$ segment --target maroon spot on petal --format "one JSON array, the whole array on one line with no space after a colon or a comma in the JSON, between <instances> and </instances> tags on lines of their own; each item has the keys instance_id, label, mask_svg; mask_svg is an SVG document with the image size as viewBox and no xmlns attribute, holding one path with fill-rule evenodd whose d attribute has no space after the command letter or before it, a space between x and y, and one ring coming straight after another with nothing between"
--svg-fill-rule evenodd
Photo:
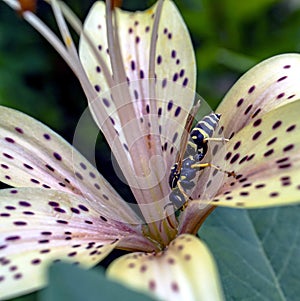
<instances>
[{"instance_id":1,"label":"maroon spot on petal","mask_svg":"<svg viewBox=\"0 0 300 301\"><path fill-rule=\"evenodd\" d=\"M282 122L280 121L278 121L274 123L272 127L273 131L274 130L281 126Z\"/></svg>"},{"instance_id":2,"label":"maroon spot on petal","mask_svg":"<svg viewBox=\"0 0 300 301\"><path fill-rule=\"evenodd\" d=\"M294 94L292 95L291 95L287 98L290 99L291 99L295 97L297 95Z\"/></svg>"},{"instance_id":3,"label":"maroon spot on petal","mask_svg":"<svg viewBox=\"0 0 300 301\"><path fill-rule=\"evenodd\" d=\"M31 170L33 170L33 167L25 163L24 162L23 166L28 169Z\"/></svg>"},{"instance_id":4,"label":"maroon spot on petal","mask_svg":"<svg viewBox=\"0 0 300 301\"><path fill-rule=\"evenodd\" d=\"M172 39L172 33L168 33L168 39Z\"/></svg>"},{"instance_id":5,"label":"maroon spot on petal","mask_svg":"<svg viewBox=\"0 0 300 301\"><path fill-rule=\"evenodd\" d=\"M30 211L23 211L22 213L26 215L35 215L35 213Z\"/></svg>"},{"instance_id":6,"label":"maroon spot on petal","mask_svg":"<svg viewBox=\"0 0 300 301\"><path fill-rule=\"evenodd\" d=\"M157 58L157 63L158 65L162 63L162 59L161 55L158 55Z\"/></svg>"},{"instance_id":7,"label":"maroon spot on petal","mask_svg":"<svg viewBox=\"0 0 300 301\"><path fill-rule=\"evenodd\" d=\"M8 213L1 213L0 216L3 217L9 217L11 215Z\"/></svg>"},{"instance_id":8,"label":"maroon spot on petal","mask_svg":"<svg viewBox=\"0 0 300 301\"><path fill-rule=\"evenodd\" d=\"M65 213L67 212L63 209L58 207L56 207L53 209L57 212L61 213Z\"/></svg>"},{"instance_id":9,"label":"maroon spot on petal","mask_svg":"<svg viewBox=\"0 0 300 301\"><path fill-rule=\"evenodd\" d=\"M294 147L294 145L292 144L288 145L282 149L284 150L282 151L286 152L292 150Z\"/></svg>"},{"instance_id":10,"label":"maroon spot on petal","mask_svg":"<svg viewBox=\"0 0 300 301\"><path fill-rule=\"evenodd\" d=\"M59 205L59 203L53 201L49 201L48 204L49 205L53 207L58 207Z\"/></svg>"},{"instance_id":11,"label":"maroon spot on petal","mask_svg":"<svg viewBox=\"0 0 300 301\"><path fill-rule=\"evenodd\" d=\"M296 125L292 125L286 129L286 132L290 132L294 130L296 127Z\"/></svg>"},{"instance_id":12,"label":"maroon spot on petal","mask_svg":"<svg viewBox=\"0 0 300 301\"><path fill-rule=\"evenodd\" d=\"M70 209L73 213L78 214L80 214L80 211L76 208L71 207Z\"/></svg>"},{"instance_id":13,"label":"maroon spot on petal","mask_svg":"<svg viewBox=\"0 0 300 301\"><path fill-rule=\"evenodd\" d=\"M135 41L137 45L140 41L140 37L138 36L136 36Z\"/></svg>"},{"instance_id":14,"label":"maroon spot on petal","mask_svg":"<svg viewBox=\"0 0 300 301\"><path fill-rule=\"evenodd\" d=\"M275 162L278 164L288 161L290 159L288 157L284 157L284 158L279 159Z\"/></svg>"},{"instance_id":15,"label":"maroon spot on petal","mask_svg":"<svg viewBox=\"0 0 300 301\"><path fill-rule=\"evenodd\" d=\"M51 171L54 172L55 171L53 167L47 164L44 166Z\"/></svg>"},{"instance_id":16,"label":"maroon spot on petal","mask_svg":"<svg viewBox=\"0 0 300 301\"><path fill-rule=\"evenodd\" d=\"M183 81L182 85L185 87L187 86L188 82L188 78L185 78Z\"/></svg>"},{"instance_id":17,"label":"maroon spot on petal","mask_svg":"<svg viewBox=\"0 0 300 301\"><path fill-rule=\"evenodd\" d=\"M6 241L13 241L18 240L22 237L16 235L14 236L10 236L5 238Z\"/></svg>"},{"instance_id":18,"label":"maroon spot on petal","mask_svg":"<svg viewBox=\"0 0 300 301\"><path fill-rule=\"evenodd\" d=\"M52 235L52 232L47 231L43 231L42 233L41 231L41 235L46 235L47 236Z\"/></svg>"},{"instance_id":19,"label":"maroon spot on petal","mask_svg":"<svg viewBox=\"0 0 300 301\"><path fill-rule=\"evenodd\" d=\"M243 104L244 100L242 97L240 100L239 98L239 101L237 103L237 107L239 107Z\"/></svg>"},{"instance_id":20,"label":"maroon spot on petal","mask_svg":"<svg viewBox=\"0 0 300 301\"><path fill-rule=\"evenodd\" d=\"M283 97L284 97L285 93L279 93L281 94L277 95L277 99L279 99Z\"/></svg>"},{"instance_id":21,"label":"maroon spot on petal","mask_svg":"<svg viewBox=\"0 0 300 301\"><path fill-rule=\"evenodd\" d=\"M244 115L247 115L250 111L251 110L253 105L252 104L248 106L244 112Z\"/></svg>"},{"instance_id":22,"label":"maroon spot on petal","mask_svg":"<svg viewBox=\"0 0 300 301\"><path fill-rule=\"evenodd\" d=\"M287 77L288 76L284 76L280 78L276 81L279 82L285 80Z\"/></svg>"},{"instance_id":23,"label":"maroon spot on petal","mask_svg":"<svg viewBox=\"0 0 300 301\"><path fill-rule=\"evenodd\" d=\"M260 125L262 121L262 119L257 119L253 124L254 127L256 127Z\"/></svg>"},{"instance_id":24,"label":"maroon spot on petal","mask_svg":"<svg viewBox=\"0 0 300 301\"><path fill-rule=\"evenodd\" d=\"M100 220L101 219L105 222L107 222L107 220L104 216L100 216Z\"/></svg>"},{"instance_id":25,"label":"maroon spot on petal","mask_svg":"<svg viewBox=\"0 0 300 301\"><path fill-rule=\"evenodd\" d=\"M31 182L36 184L40 184L40 182L38 180L34 179L30 179Z\"/></svg>"},{"instance_id":26,"label":"maroon spot on petal","mask_svg":"<svg viewBox=\"0 0 300 301\"><path fill-rule=\"evenodd\" d=\"M151 27L147 26L145 28L145 32L149 32L150 28Z\"/></svg>"},{"instance_id":27,"label":"maroon spot on petal","mask_svg":"<svg viewBox=\"0 0 300 301\"><path fill-rule=\"evenodd\" d=\"M94 88L96 92L100 92L101 91L101 87L99 85L95 85Z\"/></svg>"},{"instance_id":28,"label":"maroon spot on petal","mask_svg":"<svg viewBox=\"0 0 300 301\"><path fill-rule=\"evenodd\" d=\"M240 195L243 196L248 196L249 194L249 192L240 192Z\"/></svg>"},{"instance_id":29,"label":"maroon spot on petal","mask_svg":"<svg viewBox=\"0 0 300 301\"><path fill-rule=\"evenodd\" d=\"M10 143L15 143L15 141L11 138L9 137L5 137L5 140Z\"/></svg>"},{"instance_id":30,"label":"maroon spot on petal","mask_svg":"<svg viewBox=\"0 0 300 301\"><path fill-rule=\"evenodd\" d=\"M247 160L248 158L247 154L246 156L243 157L239 162L239 164L241 164Z\"/></svg>"},{"instance_id":31,"label":"maroon spot on petal","mask_svg":"<svg viewBox=\"0 0 300 301\"><path fill-rule=\"evenodd\" d=\"M55 158L56 159L59 161L63 160L62 159L61 155L55 152L54 151L53 155Z\"/></svg>"},{"instance_id":32,"label":"maroon spot on petal","mask_svg":"<svg viewBox=\"0 0 300 301\"><path fill-rule=\"evenodd\" d=\"M291 68L291 65L286 65L282 68L287 69Z\"/></svg>"},{"instance_id":33,"label":"maroon spot on petal","mask_svg":"<svg viewBox=\"0 0 300 301\"><path fill-rule=\"evenodd\" d=\"M271 197L275 197L279 196L279 193L277 192L272 192L272 194L271 192L269 196Z\"/></svg>"},{"instance_id":34,"label":"maroon spot on petal","mask_svg":"<svg viewBox=\"0 0 300 301\"><path fill-rule=\"evenodd\" d=\"M236 142L236 143L233 148L235 150L236 150L240 147L241 143L241 141L240 141Z\"/></svg>"},{"instance_id":35,"label":"maroon spot on petal","mask_svg":"<svg viewBox=\"0 0 300 301\"><path fill-rule=\"evenodd\" d=\"M253 85L253 86L249 88L248 93L251 94L255 89L255 85Z\"/></svg>"},{"instance_id":36,"label":"maroon spot on petal","mask_svg":"<svg viewBox=\"0 0 300 301\"><path fill-rule=\"evenodd\" d=\"M9 167L7 165L3 164L1 164L1 167L5 169L9 169Z\"/></svg>"},{"instance_id":37,"label":"maroon spot on petal","mask_svg":"<svg viewBox=\"0 0 300 301\"><path fill-rule=\"evenodd\" d=\"M49 134L45 133L43 136L46 140L50 140L51 138Z\"/></svg>"},{"instance_id":38,"label":"maroon spot on petal","mask_svg":"<svg viewBox=\"0 0 300 301\"><path fill-rule=\"evenodd\" d=\"M39 259L33 259L31 262L31 264L36 265L40 264L41 262L41 260Z\"/></svg>"},{"instance_id":39,"label":"maroon spot on petal","mask_svg":"<svg viewBox=\"0 0 300 301\"><path fill-rule=\"evenodd\" d=\"M6 206L5 205L5 209L10 210L14 210L17 208L13 206L8 206L10 205Z\"/></svg>"},{"instance_id":40,"label":"maroon spot on petal","mask_svg":"<svg viewBox=\"0 0 300 301\"><path fill-rule=\"evenodd\" d=\"M230 164L232 164L238 160L240 156L241 155L237 153L237 154L234 155L230 161Z\"/></svg>"},{"instance_id":41,"label":"maroon spot on petal","mask_svg":"<svg viewBox=\"0 0 300 301\"><path fill-rule=\"evenodd\" d=\"M56 220L57 223L64 224L68 224L68 222L64 220Z\"/></svg>"},{"instance_id":42,"label":"maroon spot on petal","mask_svg":"<svg viewBox=\"0 0 300 301\"><path fill-rule=\"evenodd\" d=\"M18 280L22 278L22 274L20 273L18 273L14 275L14 279Z\"/></svg>"},{"instance_id":43,"label":"maroon spot on petal","mask_svg":"<svg viewBox=\"0 0 300 301\"><path fill-rule=\"evenodd\" d=\"M132 60L131 63L131 70L134 71L136 67L135 66L135 61Z\"/></svg>"},{"instance_id":44,"label":"maroon spot on petal","mask_svg":"<svg viewBox=\"0 0 300 301\"><path fill-rule=\"evenodd\" d=\"M156 284L154 280L150 280L148 284L149 289L150 291L154 291L156 288Z\"/></svg>"},{"instance_id":45,"label":"maroon spot on petal","mask_svg":"<svg viewBox=\"0 0 300 301\"><path fill-rule=\"evenodd\" d=\"M179 291L179 287L177 283L176 282L172 282L171 285L171 289L172 291L177 293Z\"/></svg>"},{"instance_id":46,"label":"maroon spot on petal","mask_svg":"<svg viewBox=\"0 0 300 301\"><path fill-rule=\"evenodd\" d=\"M273 151L275 150L272 149L268 150L268 151L264 153L264 157L267 157L273 154L275 152Z\"/></svg>"},{"instance_id":47,"label":"maroon spot on petal","mask_svg":"<svg viewBox=\"0 0 300 301\"><path fill-rule=\"evenodd\" d=\"M78 172L75 172L75 175L78 179L83 180L83 176Z\"/></svg>"},{"instance_id":48,"label":"maroon spot on petal","mask_svg":"<svg viewBox=\"0 0 300 301\"><path fill-rule=\"evenodd\" d=\"M258 184L254 186L256 187L254 188L259 189L263 188L267 185L263 184Z\"/></svg>"},{"instance_id":49,"label":"maroon spot on petal","mask_svg":"<svg viewBox=\"0 0 300 301\"><path fill-rule=\"evenodd\" d=\"M143 79L144 79L144 71L142 70L140 70L140 78Z\"/></svg>"},{"instance_id":50,"label":"maroon spot on petal","mask_svg":"<svg viewBox=\"0 0 300 301\"><path fill-rule=\"evenodd\" d=\"M23 226L27 225L27 223L22 221L15 221L13 224L17 226Z\"/></svg>"},{"instance_id":51,"label":"maroon spot on petal","mask_svg":"<svg viewBox=\"0 0 300 301\"><path fill-rule=\"evenodd\" d=\"M262 133L263 132L259 131L257 132L252 136L252 140L257 140L260 136Z\"/></svg>"},{"instance_id":52,"label":"maroon spot on petal","mask_svg":"<svg viewBox=\"0 0 300 301\"><path fill-rule=\"evenodd\" d=\"M10 155L6 153L3 153L4 156L9 159L13 159L15 158Z\"/></svg>"},{"instance_id":53,"label":"maroon spot on petal","mask_svg":"<svg viewBox=\"0 0 300 301\"><path fill-rule=\"evenodd\" d=\"M87 207L81 204L79 204L78 207L82 210L88 212L89 210Z\"/></svg>"},{"instance_id":54,"label":"maroon spot on petal","mask_svg":"<svg viewBox=\"0 0 300 301\"><path fill-rule=\"evenodd\" d=\"M46 240L39 240L38 243L42 244L49 243L49 240L45 239Z\"/></svg>"},{"instance_id":55,"label":"maroon spot on petal","mask_svg":"<svg viewBox=\"0 0 300 301\"><path fill-rule=\"evenodd\" d=\"M45 254L50 252L50 249L44 249L40 251L41 254Z\"/></svg>"},{"instance_id":56,"label":"maroon spot on petal","mask_svg":"<svg viewBox=\"0 0 300 301\"><path fill-rule=\"evenodd\" d=\"M105 200L109 200L109 197L106 195L104 194L102 195Z\"/></svg>"},{"instance_id":57,"label":"maroon spot on petal","mask_svg":"<svg viewBox=\"0 0 300 301\"><path fill-rule=\"evenodd\" d=\"M174 116L177 117L178 117L181 111L181 107L178 106L175 111Z\"/></svg>"},{"instance_id":58,"label":"maroon spot on petal","mask_svg":"<svg viewBox=\"0 0 300 301\"><path fill-rule=\"evenodd\" d=\"M78 253L76 252L72 252L68 254L68 257L73 257Z\"/></svg>"},{"instance_id":59,"label":"maroon spot on petal","mask_svg":"<svg viewBox=\"0 0 300 301\"><path fill-rule=\"evenodd\" d=\"M252 155L248 156L247 161L251 161L255 156L255 154L250 154Z\"/></svg>"},{"instance_id":60,"label":"maroon spot on petal","mask_svg":"<svg viewBox=\"0 0 300 301\"><path fill-rule=\"evenodd\" d=\"M228 152L225 156L224 160L227 160L231 157L232 153L230 152Z\"/></svg>"},{"instance_id":61,"label":"maroon spot on petal","mask_svg":"<svg viewBox=\"0 0 300 301\"><path fill-rule=\"evenodd\" d=\"M18 127L15 127L15 129L18 133L23 134L24 133L22 129Z\"/></svg>"},{"instance_id":62,"label":"maroon spot on petal","mask_svg":"<svg viewBox=\"0 0 300 301\"><path fill-rule=\"evenodd\" d=\"M276 142L277 141L277 137L276 137L272 138L272 139L268 141L266 145L269 146Z\"/></svg>"},{"instance_id":63,"label":"maroon spot on petal","mask_svg":"<svg viewBox=\"0 0 300 301\"><path fill-rule=\"evenodd\" d=\"M254 118L261 112L261 110L259 107L252 115L251 117Z\"/></svg>"}]
</instances>

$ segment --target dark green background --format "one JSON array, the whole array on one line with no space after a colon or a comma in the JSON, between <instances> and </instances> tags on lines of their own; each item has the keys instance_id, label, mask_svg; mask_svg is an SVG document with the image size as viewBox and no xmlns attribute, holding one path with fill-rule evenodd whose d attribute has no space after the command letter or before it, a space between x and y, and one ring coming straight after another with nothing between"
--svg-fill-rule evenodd
<instances>
[{"instance_id":1,"label":"dark green background","mask_svg":"<svg viewBox=\"0 0 300 301\"><path fill-rule=\"evenodd\" d=\"M214 109L229 88L241 74L260 61L268 57L285 52L298 52L300 48L300 1L294 0L253 0L249 1L231 0L176 0L177 4L189 28L195 48L198 70L197 91ZM86 100L77 80L63 61L41 36L8 7L0 1L0 104L16 108L33 116L50 126L71 142L78 119L86 107ZM97 154L103 163L100 171L111 181L116 181L115 176L109 173L110 157L106 143L100 138ZM67 2L83 20L93 1L68 0ZM55 24L49 7L44 3L39 2L37 14L56 30ZM215 247L215 256L221 256L225 252L219 252L214 243L210 244L206 229L214 229L218 223L214 222L214 216L221 216L222 209L208 220L207 228L203 228L204 237L211 247ZM131 10L147 8L154 1L124 0L123 7ZM128 189L120 184L120 194L130 201L130 193ZM259 214L254 211L248 216L252 223L257 222ZM233 284L227 280L224 284L227 295ZM228 272L219 259L218 263L224 276ZM18 300L35 300L36 294ZM242 300L243 298L231 297L227 300ZM265 211L267 215L272 216L274 211ZM225 219L231 220L225 209ZM220 236L224 237L221 231Z\"/></svg>"}]
</instances>

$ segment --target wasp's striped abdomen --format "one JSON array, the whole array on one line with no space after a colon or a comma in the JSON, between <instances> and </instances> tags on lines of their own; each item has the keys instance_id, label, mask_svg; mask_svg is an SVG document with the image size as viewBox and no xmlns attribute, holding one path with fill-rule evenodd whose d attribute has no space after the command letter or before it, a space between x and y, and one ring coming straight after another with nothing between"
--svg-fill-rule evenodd
<instances>
[{"instance_id":1,"label":"wasp's striped abdomen","mask_svg":"<svg viewBox=\"0 0 300 301\"><path fill-rule=\"evenodd\" d=\"M221 116L220 114L211 113L203 118L202 120L197 123L197 124L191 132L190 136L193 141L197 146L198 152L202 149L204 150L203 155L205 155L207 151L207 143L206 139L212 137L213 134L217 126Z\"/></svg>"}]
</instances>

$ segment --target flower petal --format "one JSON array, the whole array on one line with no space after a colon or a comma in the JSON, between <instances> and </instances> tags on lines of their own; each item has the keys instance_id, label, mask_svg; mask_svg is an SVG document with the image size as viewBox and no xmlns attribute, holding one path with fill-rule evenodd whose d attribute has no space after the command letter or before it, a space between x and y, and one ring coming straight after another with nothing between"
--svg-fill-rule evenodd
<instances>
[{"instance_id":1,"label":"flower petal","mask_svg":"<svg viewBox=\"0 0 300 301\"><path fill-rule=\"evenodd\" d=\"M131 100L137 120L141 119L143 124L138 124L142 129L146 123L148 133L150 133L148 128L149 120L148 114L154 114L156 123L152 124L151 134L163 137L159 149L163 146L163 151L167 152L166 159L173 165L176 151L179 147L180 139L187 116L193 104L196 78L196 69L195 58L189 33L179 12L172 1L166 0L163 5L158 30L158 37L156 45L152 40L152 35L156 36L154 27L157 4L143 12L127 12L116 9L120 49L129 86ZM110 54L108 48L107 34L105 18L105 4L99 1L92 7L84 25L86 32L90 35L103 59L110 70ZM111 87L103 69L93 54L88 44L82 37L80 45L80 55L82 62L91 81L97 91L108 91ZM118 113L117 100L112 101L108 94L103 101L103 109L107 111L109 117L113 119L115 129L119 131L124 126ZM153 83L155 87L155 105L148 100L151 99L150 90ZM154 65L156 80L149 80L151 66ZM152 63L151 59L151 48L156 46ZM120 105L125 106L123 98ZM128 147L133 141L127 141ZM140 132L145 133L145 129ZM99 115L96 111L95 116Z\"/></svg>"},{"instance_id":2,"label":"flower petal","mask_svg":"<svg viewBox=\"0 0 300 301\"><path fill-rule=\"evenodd\" d=\"M97 208L101 208L103 214L115 219L133 223L139 223L139 220L134 213L121 198L110 185L89 162L57 134L43 124L24 114L15 110L0 106L0 146L1 150L0 157L0 180L12 186L21 187L39 187L47 189L52 189L64 191L80 196L84 196L91 205Z\"/></svg>"},{"instance_id":3,"label":"flower petal","mask_svg":"<svg viewBox=\"0 0 300 301\"><path fill-rule=\"evenodd\" d=\"M278 108L258 117L254 118L250 123L227 143L225 157L215 159L219 166L223 166L229 170L233 170L237 175L236 179L230 178L225 178L225 183L214 200L212 204L233 207L262 207L291 204L300 202L300 134L299 136L300 122L299 116L300 108L300 101L298 100Z\"/></svg>"},{"instance_id":4,"label":"flower petal","mask_svg":"<svg viewBox=\"0 0 300 301\"><path fill-rule=\"evenodd\" d=\"M129 234L101 218L99 213L84 203L84 199L77 196L62 192L37 188L21 188L0 190L0 299L6 298L29 292L46 285L46 268L49 263L61 260L66 260L84 267L91 267L107 256L118 243L119 239Z\"/></svg>"},{"instance_id":5,"label":"flower petal","mask_svg":"<svg viewBox=\"0 0 300 301\"><path fill-rule=\"evenodd\" d=\"M253 68L240 78L238 82L231 88L218 108L217 112L222 114L221 123L224 128L223 134L225 138L230 138L255 118L277 107L296 100L300 98L299 72L300 72L300 54L283 54L271 58L264 61Z\"/></svg>"},{"instance_id":6,"label":"flower petal","mask_svg":"<svg viewBox=\"0 0 300 301\"><path fill-rule=\"evenodd\" d=\"M132 287L136 289L153 293L164 300L193 300L212 301L223 300L222 290L219 281L218 273L212 256L204 243L194 236L185 234L178 237L170 244L167 250L157 254L152 254L138 253L126 255L114 261L108 268L108 276Z\"/></svg>"},{"instance_id":7,"label":"flower petal","mask_svg":"<svg viewBox=\"0 0 300 301\"><path fill-rule=\"evenodd\" d=\"M168 195L170 191L168 180L169 171L174 163L176 154L187 117L194 101L195 73L195 62L192 44L185 25L178 11L172 2L168 1L159 1L157 5L144 12L131 13L122 11L116 8L112 13L114 28L110 28L110 16L105 17L107 13L103 2L99 2L94 5L85 21L84 28L86 35L90 36L102 59L97 58L86 37L82 35L80 45L80 56L84 67L99 97L90 105L94 118L102 130L139 205L145 220L153 227L160 228L156 221L165 218L163 207L168 203ZM123 67L125 71L124 82L119 82ZM151 233L160 233L161 229L150 229ZM108 48L113 39L114 48ZM152 205L144 209L143 204ZM122 58L122 63L118 57L119 53ZM156 75L151 73L152 66ZM158 29L154 29L159 21ZM162 242L170 239L162 238ZM171 236L176 235L173 230ZM164 7L160 10L162 2ZM156 43L156 34L158 38Z\"/></svg>"}]
</instances>

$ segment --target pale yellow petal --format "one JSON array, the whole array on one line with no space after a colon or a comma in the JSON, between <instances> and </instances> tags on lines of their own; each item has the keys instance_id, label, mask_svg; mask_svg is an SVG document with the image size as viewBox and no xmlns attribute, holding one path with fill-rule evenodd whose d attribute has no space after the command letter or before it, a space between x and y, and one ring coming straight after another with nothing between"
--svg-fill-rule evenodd
<instances>
[{"instance_id":1,"label":"pale yellow petal","mask_svg":"<svg viewBox=\"0 0 300 301\"><path fill-rule=\"evenodd\" d=\"M223 177L224 184L211 204L233 207L246 207L248 208L295 204L300 202L300 137L299 133L300 125L300 120L299 116L300 108L300 102L299 100L280 107L254 119L249 125L244 128L226 144L226 151L221 158L216 158L216 162L225 169L236 172L236 178ZM219 182L215 177L212 181Z\"/></svg>"},{"instance_id":2,"label":"pale yellow petal","mask_svg":"<svg viewBox=\"0 0 300 301\"><path fill-rule=\"evenodd\" d=\"M251 69L237 81L227 94L222 102L217 109L217 112L222 114L221 120L221 124L224 128L223 134L225 138L229 138L250 122L255 118L277 107L299 99L300 95L299 75L300 71L300 55L295 53L274 56L262 62Z\"/></svg>"},{"instance_id":3,"label":"pale yellow petal","mask_svg":"<svg viewBox=\"0 0 300 301\"><path fill-rule=\"evenodd\" d=\"M156 296L163 300L172 300L217 301L224 300L217 269L213 258L210 252L204 243L194 236L185 234L176 238L169 246L167 250L157 254L136 253L123 256L113 262L108 269L108 276L135 289L152 293Z\"/></svg>"}]
</instances>

